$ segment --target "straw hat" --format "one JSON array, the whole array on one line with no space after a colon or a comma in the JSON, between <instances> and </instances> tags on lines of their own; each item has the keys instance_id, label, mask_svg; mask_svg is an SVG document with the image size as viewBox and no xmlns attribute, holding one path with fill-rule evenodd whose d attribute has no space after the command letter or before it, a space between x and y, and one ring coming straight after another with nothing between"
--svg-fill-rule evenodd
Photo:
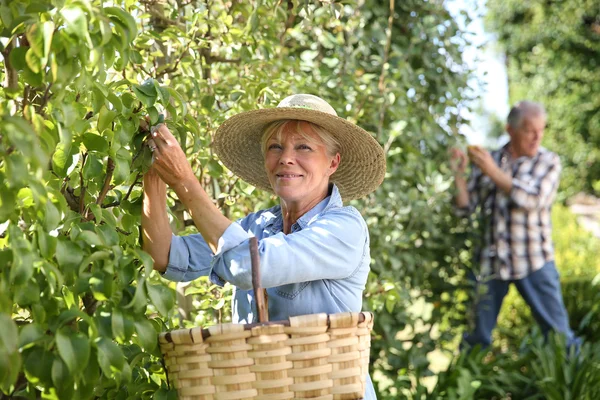
<instances>
[{"instance_id":1,"label":"straw hat","mask_svg":"<svg viewBox=\"0 0 600 400\"><path fill-rule=\"evenodd\" d=\"M335 136L341 146L341 162L337 171L330 177L330 181L337 185L344 201L360 198L374 191L382 182L385 174L386 162L382 147L369 133L345 119L338 117L334 109L325 101L319 97L307 94L297 94L285 98L277 107L250 111L235 115L224 122L217 131L214 142L214 149L225 166L247 182L261 189L273 192L264 165L264 158L261 148L261 140L267 126L272 122L286 119L308 121L320 126Z\"/></svg>"}]
</instances>

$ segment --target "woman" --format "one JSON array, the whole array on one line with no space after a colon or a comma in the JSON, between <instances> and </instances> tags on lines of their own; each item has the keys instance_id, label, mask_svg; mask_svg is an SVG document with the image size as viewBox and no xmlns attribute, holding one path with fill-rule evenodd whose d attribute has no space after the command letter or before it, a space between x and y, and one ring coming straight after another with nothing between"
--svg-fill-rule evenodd
<instances>
[{"instance_id":1,"label":"woman","mask_svg":"<svg viewBox=\"0 0 600 400\"><path fill-rule=\"evenodd\" d=\"M385 174L385 159L382 148L366 131L337 116L333 108L321 98L300 93L284 99L277 108L258 110L238 114L223 123L216 133L214 147L222 162L237 175L256 187L274 192L280 198L280 205L251 214L236 223L229 221L215 206L194 175L182 149L164 124L153 129L151 147L155 159L152 169L144 176L144 204L142 220L144 249L153 257L156 269L168 280L188 281L207 274L213 283L223 285L226 281L234 285L233 307L233 323L255 323L255 306L252 292L249 238L255 235L259 241L261 286L267 289L270 320L283 320L291 316L318 313L359 312L370 265L369 236L365 221L355 207L343 207L342 201L361 197L378 188ZM199 234L180 237L172 234L166 212L166 184L174 190L193 218ZM370 384L365 398L376 398Z\"/></svg>"}]
</instances>

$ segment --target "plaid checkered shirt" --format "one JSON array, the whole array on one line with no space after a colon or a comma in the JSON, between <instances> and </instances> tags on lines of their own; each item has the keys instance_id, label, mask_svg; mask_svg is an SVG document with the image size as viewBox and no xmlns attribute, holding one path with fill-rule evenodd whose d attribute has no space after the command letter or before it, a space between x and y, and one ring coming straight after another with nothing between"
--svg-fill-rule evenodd
<instances>
[{"instance_id":1,"label":"plaid checkered shirt","mask_svg":"<svg viewBox=\"0 0 600 400\"><path fill-rule=\"evenodd\" d=\"M533 157L523 157L512 159L507 146L492 152L492 157L504 172L512 175L512 190L508 194L498 188L495 183L476 166L473 166L468 182L469 206L462 212L471 214L478 212L483 235L483 242L478 251L482 276L488 276L493 273L495 279L514 280L521 279L542 268L545 263L554 259L554 250L551 235L551 207L556 195L561 169L560 159L556 154L543 148Z\"/></svg>"}]
</instances>

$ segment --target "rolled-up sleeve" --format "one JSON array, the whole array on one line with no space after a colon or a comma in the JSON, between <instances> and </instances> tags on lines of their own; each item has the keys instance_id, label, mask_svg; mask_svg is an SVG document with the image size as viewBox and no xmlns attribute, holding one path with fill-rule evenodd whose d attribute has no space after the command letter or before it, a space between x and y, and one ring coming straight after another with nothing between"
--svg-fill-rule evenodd
<instances>
[{"instance_id":1,"label":"rolled-up sleeve","mask_svg":"<svg viewBox=\"0 0 600 400\"><path fill-rule=\"evenodd\" d=\"M327 212L301 230L287 235L281 233L259 240L261 286L265 288L281 286L287 284L325 279L343 279L352 276L358 269L363 259L368 253L368 233L365 221L357 210L347 207L339 210ZM222 284L226 281L246 291L252 288L251 269L251 260L249 250L249 239L252 234L247 232L239 225L232 224L225 232L219 243L218 250L213 258L210 276L213 283Z\"/></svg>"},{"instance_id":2,"label":"rolled-up sleeve","mask_svg":"<svg viewBox=\"0 0 600 400\"><path fill-rule=\"evenodd\" d=\"M166 279L177 282L194 280L201 276L207 276L210 270L210 265L213 255L213 253L203 238L199 233L186 236L172 236L167 268L162 276Z\"/></svg>"},{"instance_id":3,"label":"rolled-up sleeve","mask_svg":"<svg viewBox=\"0 0 600 400\"><path fill-rule=\"evenodd\" d=\"M560 160L557 155L550 153L538 161L533 169L531 174L526 177L517 176L513 178L510 196L511 201L517 206L527 210L532 210L545 208L550 206L554 200L557 191L561 170Z\"/></svg>"}]
</instances>

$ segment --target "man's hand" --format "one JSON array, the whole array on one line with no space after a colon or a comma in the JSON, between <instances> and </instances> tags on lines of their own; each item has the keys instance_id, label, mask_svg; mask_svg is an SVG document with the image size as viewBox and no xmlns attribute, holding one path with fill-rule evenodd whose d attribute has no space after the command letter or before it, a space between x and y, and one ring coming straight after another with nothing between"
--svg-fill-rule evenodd
<instances>
[{"instance_id":1,"label":"man's hand","mask_svg":"<svg viewBox=\"0 0 600 400\"><path fill-rule=\"evenodd\" d=\"M481 170L483 174L488 176L501 190L508 194L512 189L512 176L504 172L496 163L490 153L486 150L479 146L468 146L468 151L469 157L473 163L477 165Z\"/></svg>"},{"instance_id":2,"label":"man's hand","mask_svg":"<svg viewBox=\"0 0 600 400\"><path fill-rule=\"evenodd\" d=\"M482 173L486 175L491 177L494 173L498 171L499 169L491 155L488 151L483 148L479 146L468 146L468 154L471 161L481 169Z\"/></svg>"}]
</instances>

